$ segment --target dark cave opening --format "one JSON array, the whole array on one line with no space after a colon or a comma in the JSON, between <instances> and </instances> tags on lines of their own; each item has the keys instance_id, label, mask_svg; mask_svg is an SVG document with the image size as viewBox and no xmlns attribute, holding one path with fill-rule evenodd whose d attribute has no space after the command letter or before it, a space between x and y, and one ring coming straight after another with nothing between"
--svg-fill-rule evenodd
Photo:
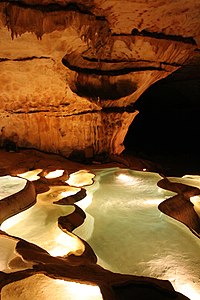
<instances>
[{"instance_id":1,"label":"dark cave opening","mask_svg":"<svg viewBox=\"0 0 200 300\"><path fill-rule=\"evenodd\" d=\"M196 173L200 171L199 126L200 107L199 103L200 93L200 67L188 66L180 69L166 78L154 84L139 98L135 104L136 108L139 112L129 129L124 142L126 151L133 153L136 156L150 160L163 165L165 169L178 168L184 172Z\"/></svg>"}]
</instances>

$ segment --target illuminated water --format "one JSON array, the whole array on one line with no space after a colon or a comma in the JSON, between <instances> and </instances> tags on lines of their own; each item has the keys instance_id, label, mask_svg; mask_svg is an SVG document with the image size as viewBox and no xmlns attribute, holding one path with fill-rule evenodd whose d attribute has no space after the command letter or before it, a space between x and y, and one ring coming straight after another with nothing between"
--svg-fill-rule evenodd
<instances>
[{"instance_id":1,"label":"illuminated water","mask_svg":"<svg viewBox=\"0 0 200 300\"><path fill-rule=\"evenodd\" d=\"M69 235L63 232L58 226L57 222L59 217L67 215L72 213L75 209L73 205L62 206L54 204L53 205L53 201L57 201L61 196L63 192L65 193L69 192L70 187L66 187L54 186L49 191L44 193L37 196L37 203L30 208L24 211L17 214L3 222L0 229L14 236L22 238L27 241L35 244L49 252L53 256L60 256L68 254L71 250L75 254L81 254L84 250L84 246L82 242L77 237ZM71 193L74 193L73 187L72 189Z\"/></svg>"},{"instance_id":2,"label":"illuminated water","mask_svg":"<svg viewBox=\"0 0 200 300\"><path fill-rule=\"evenodd\" d=\"M175 194L157 187L157 183L161 178L158 174L118 169L111 169L96 171L96 184L87 188L89 194L93 196L92 204L87 207L86 211L90 220L93 219L93 228L88 228L87 222L80 228L76 229L76 234L80 234L91 246L98 257L98 263L102 266L112 271L116 272L153 277L170 280L176 290L184 294L193 300L200 299L200 240L190 232L186 226L165 215L159 211L157 207L160 202Z\"/></svg>"},{"instance_id":3,"label":"illuminated water","mask_svg":"<svg viewBox=\"0 0 200 300\"><path fill-rule=\"evenodd\" d=\"M157 187L157 183L161 178L157 173L143 172L117 168L94 170L96 175L94 184L86 187L88 196L76 204L86 211L87 217L83 225L73 231L89 243L97 255L99 264L103 267L115 272L153 277L170 280L176 290L194 300L200 300L200 239L193 235L187 227L179 222L165 215L158 210L158 203L176 194ZM3 222L1 228L10 234L19 237L36 244L45 249L52 255L62 255L72 251L82 251L82 244L73 236L68 236L57 227L57 220L59 216L74 212L74 206L60 206L52 203L61 198L63 194L76 192L80 189L68 187L59 187L53 186L48 192L38 195L37 204L25 211ZM200 176L186 178L180 178L176 181L195 186L200 186ZM80 176L72 183L76 186L81 186L81 175L85 182L85 171L75 176ZM11 184L9 176L6 184L8 191ZM13 184L24 182L17 179ZM6 268L6 264L2 264L2 268ZM5 248L9 248L9 243Z\"/></svg>"},{"instance_id":4,"label":"illuminated water","mask_svg":"<svg viewBox=\"0 0 200 300\"><path fill-rule=\"evenodd\" d=\"M0 200L1 200L6 197L8 197L14 193L15 193L21 190L25 187L26 183L26 180L22 179L24 178L14 177L8 175L6 176L0 177Z\"/></svg>"}]
</instances>

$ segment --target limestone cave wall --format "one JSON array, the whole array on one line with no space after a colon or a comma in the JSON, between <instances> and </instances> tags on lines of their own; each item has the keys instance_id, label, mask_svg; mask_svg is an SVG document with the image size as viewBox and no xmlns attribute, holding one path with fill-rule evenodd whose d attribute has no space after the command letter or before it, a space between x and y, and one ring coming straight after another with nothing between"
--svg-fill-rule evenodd
<instances>
[{"instance_id":1,"label":"limestone cave wall","mask_svg":"<svg viewBox=\"0 0 200 300\"><path fill-rule=\"evenodd\" d=\"M128 129L138 112L134 104L149 86L180 68L193 58L199 57L200 41L200 2L195 0L187 1L142 1L117 1L93 0L89 1L49 0L23 0L19 1L0 1L0 128L1 132L0 141L2 147L7 140L14 141L20 147L35 148L50 152L59 153L68 157L75 150L82 150L92 155L104 152L116 154L120 154L124 149L123 143Z\"/></svg>"}]
</instances>

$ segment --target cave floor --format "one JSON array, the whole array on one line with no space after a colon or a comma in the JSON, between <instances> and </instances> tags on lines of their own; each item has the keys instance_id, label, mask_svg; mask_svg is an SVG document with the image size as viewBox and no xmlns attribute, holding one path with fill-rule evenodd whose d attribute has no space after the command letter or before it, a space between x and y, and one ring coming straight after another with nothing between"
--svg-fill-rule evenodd
<instances>
[{"instance_id":1,"label":"cave floor","mask_svg":"<svg viewBox=\"0 0 200 300\"><path fill-rule=\"evenodd\" d=\"M0 176L11 175L16 176L22 173L33 170L42 170L43 173L62 169L67 170L68 176L73 173L84 169L89 171L94 170L101 170L105 168L117 168L130 169L138 171L147 171L164 174L164 181L166 176L180 176L183 171L183 175L188 174L189 170L188 166L185 167L176 160L173 167L173 160L167 161L163 164L158 164L158 160L155 160L154 162L134 156L129 153L125 153L118 157L115 156L111 157L105 161L96 161L96 160L85 163L75 162L58 155L46 153L31 149L20 149L16 152L7 152L1 148L0 153ZM197 216L197 221L192 223L191 220L194 220L194 209L193 211L189 208L187 215L183 215L185 219L180 221L199 234L199 220ZM171 191L175 191L175 193L180 189L189 198L189 191L193 195L199 194L199 189L184 190L186 186L175 183L176 186L171 183ZM127 291L117 290L118 299L129 299L131 291L125 290ZM45 192L45 181L43 181L41 185L35 185L37 194ZM176 197L180 197L175 199L177 203L183 204L184 197L180 196L174 196ZM59 180L53 179L52 181L53 185L60 184ZM184 297L182 298L181 294L176 295L178 299L187 299ZM163 182L168 190L169 181ZM159 294L157 299L165 299ZM166 299L170 299L172 295L167 295ZM108 273L106 276L110 277L112 273ZM168 203L164 208L169 209ZM187 207L188 203L184 203L185 207ZM121 285L118 289L124 289ZM188 225L185 221L191 222ZM93 267L98 269L98 265ZM126 292L128 297L124 296ZM106 296L105 299L111 299ZM51 184L51 180L47 184ZM101 270L96 273L102 272ZM140 299L146 299L145 297Z\"/></svg>"},{"instance_id":2,"label":"cave floor","mask_svg":"<svg viewBox=\"0 0 200 300\"><path fill-rule=\"evenodd\" d=\"M100 161L90 160L79 162L68 159L60 155L42 152L34 149L21 149L16 152L8 152L3 149L0 149L0 176L9 174L16 175L16 171L19 175L19 171L24 172L28 170L40 168L45 169L61 169L66 167L69 173L72 173L82 168L93 169L97 169L115 167L129 168L129 169L141 171L145 169L146 171L155 172L169 176L182 176L188 174L200 175L200 158L196 156L189 156L186 154L170 156L168 155L159 155L155 156L140 154L142 155L129 151L125 151L119 156L111 156L108 158Z\"/></svg>"}]
</instances>

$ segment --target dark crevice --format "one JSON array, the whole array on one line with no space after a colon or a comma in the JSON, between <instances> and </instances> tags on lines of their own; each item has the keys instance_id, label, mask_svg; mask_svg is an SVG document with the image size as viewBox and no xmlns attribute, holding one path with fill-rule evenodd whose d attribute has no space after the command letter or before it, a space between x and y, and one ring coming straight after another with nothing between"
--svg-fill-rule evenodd
<instances>
[{"instance_id":1,"label":"dark crevice","mask_svg":"<svg viewBox=\"0 0 200 300\"><path fill-rule=\"evenodd\" d=\"M91 110L93 111L88 110L88 111L79 112L79 113L74 112L70 114L70 113L68 114L56 115L53 117L67 117L81 115L86 114L90 114L99 112L99 110ZM24 114L28 115L26 114L42 113L56 113L57 111L41 110L35 110L33 111L29 111L27 112L23 111L9 112L8 110L8 113L13 114L23 114L24 116Z\"/></svg>"},{"instance_id":2,"label":"dark crevice","mask_svg":"<svg viewBox=\"0 0 200 300\"><path fill-rule=\"evenodd\" d=\"M92 68L91 69L87 68L81 68L77 66L71 65L67 60L63 59L62 58L62 63L69 69L78 73L91 74L98 75L117 76L127 74L132 72L147 71L151 71L155 70L160 71L164 71L166 70L160 67L152 67L154 66L145 67L129 68L131 67L121 69L113 70L104 70Z\"/></svg>"},{"instance_id":3,"label":"dark crevice","mask_svg":"<svg viewBox=\"0 0 200 300\"><path fill-rule=\"evenodd\" d=\"M0 58L0 62L10 61L9 60L11 59L5 58Z\"/></svg>"},{"instance_id":4,"label":"dark crevice","mask_svg":"<svg viewBox=\"0 0 200 300\"><path fill-rule=\"evenodd\" d=\"M157 39L161 39L175 41L184 43L188 44L197 45L193 37L184 37L177 35L169 35L162 33L148 32L150 31L144 30L140 31L136 28L134 28L131 33L131 35L129 34L117 34L113 33L112 36L138 36L149 37Z\"/></svg>"},{"instance_id":5,"label":"dark crevice","mask_svg":"<svg viewBox=\"0 0 200 300\"><path fill-rule=\"evenodd\" d=\"M104 107L100 110L97 110L87 111L71 114L74 115L78 115L89 114L102 112L105 113L120 113L120 112L122 113L127 112L132 113L136 111L134 104L131 104L125 107ZM71 116L70 114L69 116Z\"/></svg>"},{"instance_id":6,"label":"dark crevice","mask_svg":"<svg viewBox=\"0 0 200 300\"><path fill-rule=\"evenodd\" d=\"M174 63L160 62L161 65L168 66L178 67L182 67L182 64Z\"/></svg>"},{"instance_id":7,"label":"dark crevice","mask_svg":"<svg viewBox=\"0 0 200 300\"><path fill-rule=\"evenodd\" d=\"M85 56L83 54L82 58L87 61L98 63L102 62L107 63L125 63L129 62L127 63L131 62L129 63L140 62L144 62L151 63L154 61L144 60L138 60L134 59L136 60L120 59L98 59L94 57L90 58L91 57Z\"/></svg>"},{"instance_id":8,"label":"dark crevice","mask_svg":"<svg viewBox=\"0 0 200 300\"><path fill-rule=\"evenodd\" d=\"M159 33L149 32L146 30L142 30L140 33L137 29L133 29L132 31L132 35L134 35L145 36L154 38L159 39L171 40L185 43L190 44L196 45L196 43L193 37L184 37L176 35L168 35L163 33Z\"/></svg>"},{"instance_id":9,"label":"dark crevice","mask_svg":"<svg viewBox=\"0 0 200 300\"><path fill-rule=\"evenodd\" d=\"M33 57L29 57L19 58L13 59L13 61L24 61L38 59L52 59L50 57L40 56L42 57L31 56Z\"/></svg>"},{"instance_id":10,"label":"dark crevice","mask_svg":"<svg viewBox=\"0 0 200 300\"><path fill-rule=\"evenodd\" d=\"M66 102L67 103L63 103L58 106L62 107L66 107L70 105L70 103ZM49 105L52 106L54 107L54 105Z\"/></svg>"},{"instance_id":11,"label":"dark crevice","mask_svg":"<svg viewBox=\"0 0 200 300\"><path fill-rule=\"evenodd\" d=\"M9 113L14 114L28 114L41 113L45 112L52 113L58 112L58 107L53 105L49 105L49 107L51 107L55 110L51 111L53 110L31 110L27 112L26 110L26 112L21 110L15 111L8 111ZM65 103L67 104L60 104L59 107L64 107L69 105L69 103Z\"/></svg>"},{"instance_id":12,"label":"dark crevice","mask_svg":"<svg viewBox=\"0 0 200 300\"><path fill-rule=\"evenodd\" d=\"M105 107L99 110L89 110L81 112L76 113L76 112L69 114L55 115L55 117L66 117L82 115L88 114L99 113L99 112L110 113L116 112L117 113L129 112L130 113L135 112L135 107L131 104L125 107ZM37 113L50 112L47 110L40 110L36 111L32 111L26 112L20 111L12 113L13 114L30 114ZM97 103L99 102L97 101L96 101Z\"/></svg>"},{"instance_id":13,"label":"dark crevice","mask_svg":"<svg viewBox=\"0 0 200 300\"><path fill-rule=\"evenodd\" d=\"M43 12L47 12L66 11L73 11L85 14L92 15L94 15L88 10L92 8L92 6L88 6L88 7L82 4L73 3L73 2L61 5L61 4L52 3L50 4L43 4L45 5L39 4L31 4L31 5L24 2L23 1L19 2L19 0L10 0L6 1L2 1L2 3L4 3L19 7L26 9L31 9L38 10Z\"/></svg>"},{"instance_id":14,"label":"dark crevice","mask_svg":"<svg viewBox=\"0 0 200 300\"><path fill-rule=\"evenodd\" d=\"M175 299L190 300L187 298L183 297L177 297L176 292L171 291L167 290L164 290L157 286L153 286L150 284L145 285L141 282L136 283L138 282L132 283L130 282L126 283L124 282L123 284L119 285L113 285L112 287L113 291L117 298L115 299L122 300L127 300L134 299L147 300L151 299L158 300L162 299L163 300ZM131 295L135 295L132 298Z\"/></svg>"},{"instance_id":15,"label":"dark crevice","mask_svg":"<svg viewBox=\"0 0 200 300\"><path fill-rule=\"evenodd\" d=\"M88 111L79 112L75 113L77 112L74 112L70 114L63 114L62 116L58 115L54 116L59 118L62 117L64 117L62 118L67 117L82 115L89 114L98 113L102 110L86 110Z\"/></svg>"},{"instance_id":16,"label":"dark crevice","mask_svg":"<svg viewBox=\"0 0 200 300\"><path fill-rule=\"evenodd\" d=\"M107 20L105 16L96 16L96 20L107 21Z\"/></svg>"},{"instance_id":17,"label":"dark crevice","mask_svg":"<svg viewBox=\"0 0 200 300\"><path fill-rule=\"evenodd\" d=\"M49 110L33 110L35 111L31 111L27 112L30 114L39 113L43 112L41 113L45 112L49 112Z\"/></svg>"},{"instance_id":18,"label":"dark crevice","mask_svg":"<svg viewBox=\"0 0 200 300\"><path fill-rule=\"evenodd\" d=\"M91 58L86 56L82 56L82 57L84 60L96 63L116 63L114 64L123 63L155 63L155 61L145 60L136 60L118 59L103 59ZM159 63L168 66L172 66L179 67L183 66L181 64L173 63L161 62L157 62Z\"/></svg>"},{"instance_id":19,"label":"dark crevice","mask_svg":"<svg viewBox=\"0 0 200 300\"><path fill-rule=\"evenodd\" d=\"M0 62L11 61L27 61L37 59L51 59L53 58L43 56L39 57L33 56L31 57L16 58L14 59L4 58L0 58Z\"/></svg>"},{"instance_id":20,"label":"dark crevice","mask_svg":"<svg viewBox=\"0 0 200 300\"><path fill-rule=\"evenodd\" d=\"M106 107L102 108L102 112L109 113L115 112L117 113L122 112L120 113L127 112L132 113L136 111L135 106L134 104L131 104L125 107Z\"/></svg>"},{"instance_id":21,"label":"dark crevice","mask_svg":"<svg viewBox=\"0 0 200 300\"><path fill-rule=\"evenodd\" d=\"M46 112L51 112L48 110L36 110L32 111L28 111L28 112L23 111L19 111L11 112L11 114L30 114L39 113L43 112L41 113Z\"/></svg>"}]
</instances>

